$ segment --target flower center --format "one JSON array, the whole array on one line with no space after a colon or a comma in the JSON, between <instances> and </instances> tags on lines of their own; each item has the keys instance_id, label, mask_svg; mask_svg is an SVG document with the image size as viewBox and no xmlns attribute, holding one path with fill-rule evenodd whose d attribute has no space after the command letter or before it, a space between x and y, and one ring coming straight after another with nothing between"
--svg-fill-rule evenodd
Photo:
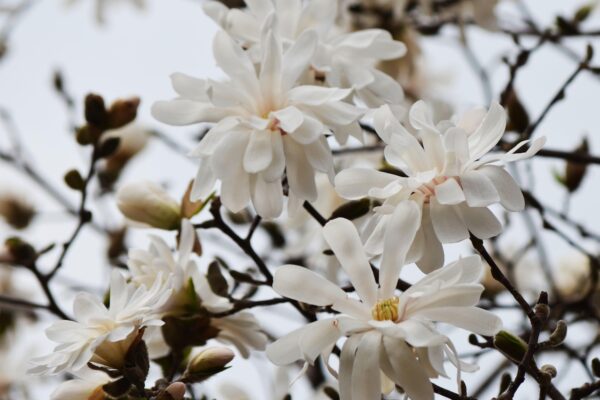
<instances>
[{"instance_id":1,"label":"flower center","mask_svg":"<svg viewBox=\"0 0 600 400\"><path fill-rule=\"evenodd\" d=\"M398 297L391 297L393 298L378 301L372 310L372 316L375 320L380 321L395 321L398 319L399 315L398 309L399 299Z\"/></svg>"},{"instance_id":2,"label":"flower center","mask_svg":"<svg viewBox=\"0 0 600 400\"><path fill-rule=\"evenodd\" d=\"M450 179L450 177L444 176L438 176L426 183L421 185L417 190L419 192L424 195L424 202L429 204L430 197L435 196L435 190L436 186L441 184Z\"/></svg>"}]
</instances>

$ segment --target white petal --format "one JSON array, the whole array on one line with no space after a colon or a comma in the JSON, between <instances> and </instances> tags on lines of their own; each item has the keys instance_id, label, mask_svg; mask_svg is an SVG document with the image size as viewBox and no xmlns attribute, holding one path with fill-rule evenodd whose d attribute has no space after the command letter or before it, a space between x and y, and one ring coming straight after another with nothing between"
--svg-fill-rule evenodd
<instances>
[{"instance_id":1,"label":"white petal","mask_svg":"<svg viewBox=\"0 0 600 400\"><path fill-rule=\"evenodd\" d=\"M492 336L502 329L502 322L497 316L490 312L476 307L439 307L439 308L420 310L419 316L431 319L433 321L447 323L474 333L486 336Z\"/></svg>"},{"instance_id":2,"label":"white petal","mask_svg":"<svg viewBox=\"0 0 600 400\"><path fill-rule=\"evenodd\" d=\"M320 320L313 324L311 330L305 330L301 336L299 341L299 345L305 359L311 363L314 363L315 359L327 348L335 344L341 335L336 319Z\"/></svg>"},{"instance_id":3,"label":"white petal","mask_svg":"<svg viewBox=\"0 0 600 400\"><path fill-rule=\"evenodd\" d=\"M412 244L421 221L421 212L420 208L416 202L409 200L405 200L398 205L388 224L387 230L385 234L385 240L382 260L380 270L380 298L386 299L393 296L400 273L402 267L404 266L407 254Z\"/></svg>"},{"instance_id":4,"label":"white petal","mask_svg":"<svg viewBox=\"0 0 600 400\"><path fill-rule=\"evenodd\" d=\"M506 113L503 107L496 102L492 103L488 112L475 132L469 136L469 148L472 159L478 159L492 149L500 140L505 130L506 124Z\"/></svg>"},{"instance_id":5,"label":"white petal","mask_svg":"<svg viewBox=\"0 0 600 400\"><path fill-rule=\"evenodd\" d=\"M341 101L350 95L352 91L349 89L329 88L325 87L304 85L296 87L290 90L288 94L288 100L293 103L315 106L320 106L328 103Z\"/></svg>"},{"instance_id":6,"label":"white petal","mask_svg":"<svg viewBox=\"0 0 600 400\"><path fill-rule=\"evenodd\" d=\"M498 192L492 182L488 179L486 175L481 173L476 170L472 170L465 173L460 176L461 183L466 199L467 204L472 207L485 207L500 201L500 197Z\"/></svg>"},{"instance_id":7,"label":"white petal","mask_svg":"<svg viewBox=\"0 0 600 400\"><path fill-rule=\"evenodd\" d=\"M477 237L481 239L487 239L496 236L502 232L502 225L493 213L488 208L482 207L468 207L465 203L457 206L462 219L469 230L472 233Z\"/></svg>"},{"instance_id":8,"label":"white petal","mask_svg":"<svg viewBox=\"0 0 600 400\"><path fill-rule=\"evenodd\" d=\"M322 135L319 139L305 146L305 154L310 164L318 171L329 174L330 180L333 180L334 170L333 157L326 138Z\"/></svg>"},{"instance_id":9,"label":"white petal","mask_svg":"<svg viewBox=\"0 0 600 400\"><path fill-rule=\"evenodd\" d=\"M324 238L329 245L339 261L342 267L349 277L353 285L361 299L370 306L374 305L377 300L377 286L368 260L363 249L362 243L354 225L349 220L338 218L329 222L324 226L323 231Z\"/></svg>"},{"instance_id":10,"label":"white petal","mask_svg":"<svg viewBox=\"0 0 600 400\"><path fill-rule=\"evenodd\" d=\"M278 268L274 275L273 289L281 295L302 302L318 306L326 306L334 304L338 300L347 298L347 294L335 284L306 268L294 265L285 265Z\"/></svg>"},{"instance_id":11,"label":"white petal","mask_svg":"<svg viewBox=\"0 0 600 400\"><path fill-rule=\"evenodd\" d=\"M373 189L382 189L393 183L398 181L399 177L395 175L371 169L363 168L349 168L338 173L335 178L335 187L337 192L344 198L352 200L368 196L373 194Z\"/></svg>"},{"instance_id":12,"label":"white petal","mask_svg":"<svg viewBox=\"0 0 600 400\"><path fill-rule=\"evenodd\" d=\"M247 206L250 200L249 175L242 170L238 169L239 173L231 178L223 180L221 184L221 198L226 208L234 213L239 212Z\"/></svg>"},{"instance_id":13,"label":"white petal","mask_svg":"<svg viewBox=\"0 0 600 400\"><path fill-rule=\"evenodd\" d=\"M292 46L285 52L283 60L283 84L286 85L286 89L292 87L309 66L316 49L318 39L318 35L313 30L306 30L296 40Z\"/></svg>"},{"instance_id":14,"label":"white petal","mask_svg":"<svg viewBox=\"0 0 600 400\"><path fill-rule=\"evenodd\" d=\"M341 353L339 371L339 378L340 400L352 400L353 396L352 383L353 369L356 352L362 338L362 335L354 335L349 337L347 341L345 342ZM355 400L360 400L360 398L355 397Z\"/></svg>"},{"instance_id":15,"label":"white petal","mask_svg":"<svg viewBox=\"0 0 600 400\"><path fill-rule=\"evenodd\" d=\"M411 349L400 339L396 339L385 337L383 339L383 347L381 353L381 358L387 359L388 363L391 367L388 377L402 387L407 394L409 398L417 400L429 400L434 398L434 394L432 385L424 371L416 359Z\"/></svg>"},{"instance_id":16,"label":"white petal","mask_svg":"<svg viewBox=\"0 0 600 400\"><path fill-rule=\"evenodd\" d=\"M282 77L281 73L282 67L282 54L281 43L276 38L271 29L266 34L266 38L263 39L262 45L263 55L260 72L259 79L261 87L261 91L267 98L271 97L272 101L276 103L280 101L280 96L282 88Z\"/></svg>"},{"instance_id":17,"label":"white petal","mask_svg":"<svg viewBox=\"0 0 600 400\"><path fill-rule=\"evenodd\" d=\"M216 182L216 178L213 173L210 165L207 159L203 159L200 163L196 176L194 180L190 197L192 201L196 201L200 199L203 199L209 195L212 191Z\"/></svg>"},{"instance_id":18,"label":"white petal","mask_svg":"<svg viewBox=\"0 0 600 400\"><path fill-rule=\"evenodd\" d=\"M441 184L435 186L435 193L437 201L441 204L448 205L454 205L462 202L465 200L465 196L461 187L458 183L456 179L451 178L447 180Z\"/></svg>"},{"instance_id":19,"label":"white petal","mask_svg":"<svg viewBox=\"0 0 600 400\"><path fill-rule=\"evenodd\" d=\"M377 400L381 398L381 388L379 358L380 348L382 344L382 338L380 333L373 331L365 334L359 344L355 355L352 376L352 386L353 398L368 400Z\"/></svg>"},{"instance_id":20,"label":"white petal","mask_svg":"<svg viewBox=\"0 0 600 400\"><path fill-rule=\"evenodd\" d=\"M261 175L252 176L252 186L251 193L252 201L258 215L266 219L270 219L278 217L281 213L283 209L283 189L281 179L270 182L266 182Z\"/></svg>"},{"instance_id":21,"label":"white petal","mask_svg":"<svg viewBox=\"0 0 600 400\"><path fill-rule=\"evenodd\" d=\"M287 365L303 358L303 355L299 345L300 337L307 331L313 329L313 325L324 321L317 321L293 331L267 346L266 350L266 354L270 361L275 364L281 366Z\"/></svg>"},{"instance_id":22,"label":"white petal","mask_svg":"<svg viewBox=\"0 0 600 400\"><path fill-rule=\"evenodd\" d=\"M323 135L326 130L321 122L316 119L311 117L305 116L303 120L302 124L293 130L287 131L294 140L301 144L307 144L315 142L318 138L323 136Z\"/></svg>"},{"instance_id":23,"label":"white petal","mask_svg":"<svg viewBox=\"0 0 600 400\"><path fill-rule=\"evenodd\" d=\"M284 136L283 141L287 167L286 172L290 189L292 191L299 196L301 200L315 201L317 197L317 191L314 177L315 173L306 156L303 147L290 138Z\"/></svg>"},{"instance_id":24,"label":"white petal","mask_svg":"<svg viewBox=\"0 0 600 400\"><path fill-rule=\"evenodd\" d=\"M256 130L251 133L244 155L243 162L245 171L249 173L256 173L265 169L268 167L272 160L273 154L272 150L271 137L272 134L277 134L270 131L262 130Z\"/></svg>"},{"instance_id":25,"label":"white petal","mask_svg":"<svg viewBox=\"0 0 600 400\"><path fill-rule=\"evenodd\" d=\"M447 205L443 205L438 202L436 198L431 198L430 206L431 218L434 230L441 243L455 243L466 239L469 237L469 233L465 224L462 220L456 206Z\"/></svg>"},{"instance_id":26,"label":"white petal","mask_svg":"<svg viewBox=\"0 0 600 400\"><path fill-rule=\"evenodd\" d=\"M500 166L487 165L479 168L478 170L490 180L494 186L500 198L500 202L504 208L510 211L522 211L525 206L524 198L521 190L511 175Z\"/></svg>"},{"instance_id":27,"label":"white petal","mask_svg":"<svg viewBox=\"0 0 600 400\"><path fill-rule=\"evenodd\" d=\"M279 125L282 130L289 133L294 131L298 129L302 124L305 118L302 112L298 108L291 106L271 113L279 120Z\"/></svg>"},{"instance_id":28,"label":"white petal","mask_svg":"<svg viewBox=\"0 0 600 400\"><path fill-rule=\"evenodd\" d=\"M281 180L285 169L285 157L282 138L280 134L270 134L271 140L271 147L273 155L271 163L261 174L267 182L271 182L275 180Z\"/></svg>"},{"instance_id":29,"label":"white petal","mask_svg":"<svg viewBox=\"0 0 600 400\"><path fill-rule=\"evenodd\" d=\"M423 220L422 224L423 238L423 246L424 250L420 259L416 262L418 267L425 273L428 273L442 266L444 262L444 253L443 248L433 228L429 208L428 206L423 209Z\"/></svg>"},{"instance_id":30,"label":"white petal","mask_svg":"<svg viewBox=\"0 0 600 400\"><path fill-rule=\"evenodd\" d=\"M213 54L218 66L238 84L245 89L247 93L258 96L260 94L259 85L254 66L250 58L244 51L228 34L223 31L219 31L215 36L213 43Z\"/></svg>"},{"instance_id":31,"label":"white petal","mask_svg":"<svg viewBox=\"0 0 600 400\"><path fill-rule=\"evenodd\" d=\"M412 126L419 130L424 129L428 129L432 131L436 131L431 110L427 103L422 100L418 100L410 109L409 114L409 119Z\"/></svg>"},{"instance_id":32,"label":"white petal","mask_svg":"<svg viewBox=\"0 0 600 400\"><path fill-rule=\"evenodd\" d=\"M153 104L151 111L153 117L162 122L171 125L179 126L202 122L216 122L228 115L228 111L223 109L219 109L208 103L191 100L181 99L175 99L168 101L159 101Z\"/></svg>"}]
</instances>

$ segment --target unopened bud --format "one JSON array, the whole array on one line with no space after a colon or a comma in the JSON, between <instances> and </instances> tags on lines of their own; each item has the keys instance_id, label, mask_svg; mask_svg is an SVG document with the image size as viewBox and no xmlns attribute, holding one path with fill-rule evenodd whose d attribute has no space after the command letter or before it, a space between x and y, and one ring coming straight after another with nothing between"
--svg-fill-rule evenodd
<instances>
[{"instance_id":1,"label":"unopened bud","mask_svg":"<svg viewBox=\"0 0 600 400\"><path fill-rule=\"evenodd\" d=\"M545 364L540 368L541 372L549 376L551 380L557 376L557 370L555 366L549 364Z\"/></svg>"},{"instance_id":2,"label":"unopened bud","mask_svg":"<svg viewBox=\"0 0 600 400\"><path fill-rule=\"evenodd\" d=\"M152 227L168 230L175 230L179 228L181 219L180 212L180 205L159 186L151 182L130 183L122 188L117 192L117 203L118 207L125 217L133 221Z\"/></svg>"},{"instance_id":3,"label":"unopened bud","mask_svg":"<svg viewBox=\"0 0 600 400\"><path fill-rule=\"evenodd\" d=\"M225 368L224 367L233 360L234 356L233 351L226 347L210 347L195 355L190 361L188 365L187 370L192 373L201 373Z\"/></svg>"},{"instance_id":4,"label":"unopened bud","mask_svg":"<svg viewBox=\"0 0 600 400\"><path fill-rule=\"evenodd\" d=\"M191 382L200 382L226 369L228 364L233 360L234 354L231 350L225 347L210 347L192 357L188 364L184 377L184 381Z\"/></svg>"},{"instance_id":5,"label":"unopened bud","mask_svg":"<svg viewBox=\"0 0 600 400\"><path fill-rule=\"evenodd\" d=\"M566 337L567 333L567 325L565 321L559 320L554 331L553 331L548 340L548 344L553 347L557 346L563 343Z\"/></svg>"},{"instance_id":6,"label":"unopened bud","mask_svg":"<svg viewBox=\"0 0 600 400\"><path fill-rule=\"evenodd\" d=\"M109 122L108 129L117 129L123 127L133 121L137 115L137 110L141 100L137 97L134 97L129 99L121 99L117 100L113 103L108 111L108 116Z\"/></svg>"},{"instance_id":7,"label":"unopened bud","mask_svg":"<svg viewBox=\"0 0 600 400\"><path fill-rule=\"evenodd\" d=\"M545 322L548 318L550 313L550 309L548 305L546 304L536 304L534 308L534 312L540 321Z\"/></svg>"},{"instance_id":8,"label":"unopened bud","mask_svg":"<svg viewBox=\"0 0 600 400\"><path fill-rule=\"evenodd\" d=\"M9 261L23 265L27 266L32 263L35 259L37 255L35 249L28 243L17 237L10 237L5 242L5 247L8 253L9 257Z\"/></svg>"},{"instance_id":9,"label":"unopened bud","mask_svg":"<svg viewBox=\"0 0 600 400\"><path fill-rule=\"evenodd\" d=\"M520 362L525 355L528 349L528 344L520 338L506 331L500 331L494 338L494 346L512 360L516 362Z\"/></svg>"},{"instance_id":10,"label":"unopened bud","mask_svg":"<svg viewBox=\"0 0 600 400\"><path fill-rule=\"evenodd\" d=\"M12 195L7 195L0 198L0 216L2 216L9 225L16 229L23 229L28 226L35 215L35 209L27 202L23 199Z\"/></svg>"},{"instance_id":11,"label":"unopened bud","mask_svg":"<svg viewBox=\"0 0 600 400\"><path fill-rule=\"evenodd\" d=\"M184 383L180 382L177 382L173 383L167 387L166 391L173 399L174 400L181 400L184 398L186 391L186 387Z\"/></svg>"}]
</instances>

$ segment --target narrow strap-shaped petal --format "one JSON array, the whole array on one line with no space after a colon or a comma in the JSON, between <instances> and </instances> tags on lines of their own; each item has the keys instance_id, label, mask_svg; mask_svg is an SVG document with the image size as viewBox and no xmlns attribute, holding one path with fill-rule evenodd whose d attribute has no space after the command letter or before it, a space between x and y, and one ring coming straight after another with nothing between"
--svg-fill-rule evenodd
<instances>
[{"instance_id":1,"label":"narrow strap-shaped petal","mask_svg":"<svg viewBox=\"0 0 600 400\"><path fill-rule=\"evenodd\" d=\"M468 230L459 213L457 206L449 205L443 205L438 202L436 198L431 198L430 207L431 218L436 236L437 236L441 243L455 243L466 239L470 236Z\"/></svg>"},{"instance_id":2,"label":"narrow strap-shaped petal","mask_svg":"<svg viewBox=\"0 0 600 400\"><path fill-rule=\"evenodd\" d=\"M469 136L469 148L472 159L476 160L491 150L499 141L504 133L506 126L506 112L502 106L498 103L494 101L491 105L489 110L479 126L474 133Z\"/></svg>"},{"instance_id":3,"label":"narrow strap-shaped petal","mask_svg":"<svg viewBox=\"0 0 600 400\"><path fill-rule=\"evenodd\" d=\"M334 304L337 300L346 299L347 296L345 292L335 284L325 278L306 268L295 265L285 265L278 268L274 275L273 289L281 295L298 301L318 306L326 306Z\"/></svg>"},{"instance_id":4,"label":"narrow strap-shaped petal","mask_svg":"<svg viewBox=\"0 0 600 400\"><path fill-rule=\"evenodd\" d=\"M352 283L360 297L367 305L371 306L375 304L377 300L377 286L367 258L363 249L362 243L354 225L349 220L338 218L327 223L323 229L325 239L340 262L341 266L348 275Z\"/></svg>"},{"instance_id":5,"label":"narrow strap-shaped petal","mask_svg":"<svg viewBox=\"0 0 600 400\"><path fill-rule=\"evenodd\" d=\"M409 200L405 200L398 205L388 224L385 239L383 254L380 271L380 299L386 299L392 297L394 293L401 270L405 263L407 254L412 244L421 222L421 210L419 206L416 202Z\"/></svg>"},{"instance_id":6,"label":"narrow strap-shaped petal","mask_svg":"<svg viewBox=\"0 0 600 400\"><path fill-rule=\"evenodd\" d=\"M489 311L474 307L441 307L437 308L424 309L419 312L419 316L429 319L433 321L447 323L474 333L486 336L492 336L498 332L502 327L502 322L499 317Z\"/></svg>"},{"instance_id":7,"label":"narrow strap-shaped petal","mask_svg":"<svg viewBox=\"0 0 600 400\"><path fill-rule=\"evenodd\" d=\"M381 398L381 386L379 360L380 349L382 345L382 335L376 331L372 331L366 333L361 340L357 349L352 374L352 387L353 397L357 399L368 400L377 400Z\"/></svg>"},{"instance_id":8,"label":"narrow strap-shaped petal","mask_svg":"<svg viewBox=\"0 0 600 400\"><path fill-rule=\"evenodd\" d=\"M477 169L490 180L494 186L500 198L500 202L504 208L510 211L521 211L524 209L525 203L522 191L514 179L503 167L491 165L486 165Z\"/></svg>"},{"instance_id":9,"label":"narrow strap-shaped petal","mask_svg":"<svg viewBox=\"0 0 600 400\"><path fill-rule=\"evenodd\" d=\"M403 340L389 337L384 337L380 357L386 361L381 364L391 367L385 374L397 384L404 389L409 398L419 400L432 400L434 396L433 388L431 383L423 368L419 364L415 356L412 351Z\"/></svg>"}]
</instances>

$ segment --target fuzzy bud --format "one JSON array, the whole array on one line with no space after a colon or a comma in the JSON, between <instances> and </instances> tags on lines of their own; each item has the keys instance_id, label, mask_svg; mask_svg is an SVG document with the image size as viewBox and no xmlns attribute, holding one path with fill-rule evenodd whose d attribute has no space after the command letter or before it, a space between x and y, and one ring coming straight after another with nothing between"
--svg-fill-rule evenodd
<instances>
[{"instance_id":1,"label":"fuzzy bud","mask_svg":"<svg viewBox=\"0 0 600 400\"><path fill-rule=\"evenodd\" d=\"M175 230L179 228L181 219L180 212L180 206L177 201L172 198L159 186L151 182L140 182L126 185L119 190L117 194L117 203L118 207L125 217L135 222L151 227L168 230Z\"/></svg>"},{"instance_id":2,"label":"fuzzy bud","mask_svg":"<svg viewBox=\"0 0 600 400\"><path fill-rule=\"evenodd\" d=\"M500 331L494 338L494 346L512 360L516 362L520 362L526 354L528 348L528 344L520 338L506 331Z\"/></svg>"},{"instance_id":3,"label":"fuzzy bud","mask_svg":"<svg viewBox=\"0 0 600 400\"><path fill-rule=\"evenodd\" d=\"M226 366L233 360L234 354L231 350L225 347L209 347L191 358L188 364L184 377L185 381L196 382L200 382L215 374L221 372L227 368Z\"/></svg>"},{"instance_id":4,"label":"fuzzy bud","mask_svg":"<svg viewBox=\"0 0 600 400\"><path fill-rule=\"evenodd\" d=\"M557 346L563 343L566 337L567 333L567 324L562 320L558 320L556 327L550 336L548 340L549 345L553 347Z\"/></svg>"}]
</instances>

